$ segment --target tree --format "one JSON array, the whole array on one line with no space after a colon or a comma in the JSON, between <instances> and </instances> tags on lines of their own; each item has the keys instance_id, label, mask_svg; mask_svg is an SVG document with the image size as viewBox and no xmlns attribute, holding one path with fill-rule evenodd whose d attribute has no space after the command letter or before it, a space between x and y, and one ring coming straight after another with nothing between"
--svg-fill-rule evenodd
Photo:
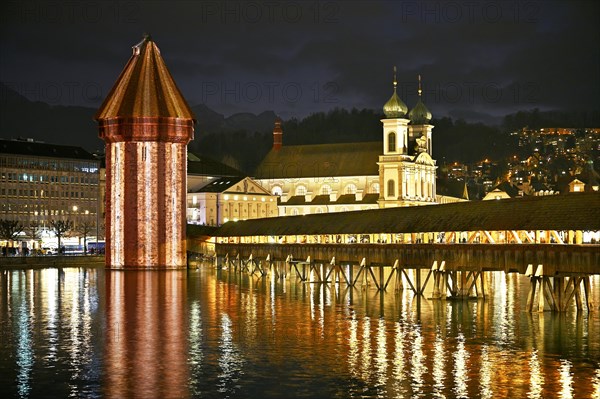
<instances>
[{"instance_id":1,"label":"tree","mask_svg":"<svg viewBox=\"0 0 600 399\"><path fill-rule=\"evenodd\" d=\"M40 235L39 227L39 223L36 221L31 221L24 228L28 236L35 240L39 239Z\"/></svg>"},{"instance_id":2,"label":"tree","mask_svg":"<svg viewBox=\"0 0 600 399\"><path fill-rule=\"evenodd\" d=\"M73 228L73 222L68 220L57 220L59 221L52 220L50 223L51 228L58 240L58 252L61 253L62 249L61 242L61 238L69 231Z\"/></svg>"},{"instance_id":3,"label":"tree","mask_svg":"<svg viewBox=\"0 0 600 399\"><path fill-rule=\"evenodd\" d=\"M14 220L10 220L0 219L0 238L9 241L14 241L21 232L23 232L23 226L18 221Z\"/></svg>"},{"instance_id":4,"label":"tree","mask_svg":"<svg viewBox=\"0 0 600 399\"><path fill-rule=\"evenodd\" d=\"M82 221L78 226L76 230L83 236L84 240L84 254L87 254L87 238L93 230L95 228L95 224L89 221Z\"/></svg>"}]
</instances>

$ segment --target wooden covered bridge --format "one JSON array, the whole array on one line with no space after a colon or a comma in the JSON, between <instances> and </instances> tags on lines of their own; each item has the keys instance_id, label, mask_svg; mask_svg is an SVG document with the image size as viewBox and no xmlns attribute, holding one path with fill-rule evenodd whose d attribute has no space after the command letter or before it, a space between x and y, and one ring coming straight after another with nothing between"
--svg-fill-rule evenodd
<instances>
[{"instance_id":1,"label":"wooden covered bridge","mask_svg":"<svg viewBox=\"0 0 600 399\"><path fill-rule=\"evenodd\" d=\"M433 281L433 298L466 297L474 293L481 297L486 295L484 274L491 271L516 272L527 275L532 279L528 309L532 310L537 297L538 309L565 310L574 298L578 309L593 309L591 290L600 290L591 285L590 276L600 273L600 193L579 193L575 194L412 207L259 219L227 223L219 228L188 225L188 247L214 251L219 265L264 275L270 268L279 275L289 271L306 281L322 283L338 282L353 286L358 283L365 284L370 280L378 290L386 290L393 281L396 289L404 288L405 283L418 295L422 295L429 280Z\"/></svg>"}]
</instances>

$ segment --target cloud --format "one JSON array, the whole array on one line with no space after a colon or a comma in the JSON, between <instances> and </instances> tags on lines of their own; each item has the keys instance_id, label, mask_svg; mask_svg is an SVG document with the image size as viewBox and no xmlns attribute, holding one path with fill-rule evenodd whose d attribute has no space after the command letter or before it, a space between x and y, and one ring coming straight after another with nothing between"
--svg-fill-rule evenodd
<instances>
[{"instance_id":1,"label":"cloud","mask_svg":"<svg viewBox=\"0 0 600 399\"><path fill-rule=\"evenodd\" d=\"M600 88L600 10L596 2L579 1L455 2L405 0L401 2L380 1L272 2L205 1L45 2L29 1L4 3L0 28L0 79L26 86L36 83L96 83L106 94L130 56L130 48L146 33L152 34L179 86L192 103L206 101L209 106L254 112L272 109L299 116L336 106L380 108L391 94L391 69L396 64L401 95L410 107L416 102L416 75L423 75L426 103L435 116L496 114L500 111L538 108L598 108ZM294 83L302 89L302 98L291 98ZM226 95L207 95L215 86ZM256 85L261 88L260 97L249 92ZM63 96L62 100L83 101Z\"/></svg>"}]
</instances>

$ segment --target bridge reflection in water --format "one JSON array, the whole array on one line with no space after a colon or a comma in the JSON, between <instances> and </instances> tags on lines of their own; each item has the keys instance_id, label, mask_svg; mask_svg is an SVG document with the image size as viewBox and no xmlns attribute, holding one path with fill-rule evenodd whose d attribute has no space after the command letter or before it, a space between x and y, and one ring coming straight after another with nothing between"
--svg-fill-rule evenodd
<instances>
[{"instance_id":1,"label":"bridge reflection in water","mask_svg":"<svg viewBox=\"0 0 600 399\"><path fill-rule=\"evenodd\" d=\"M417 301L418 296L408 289L395 294L333 284L308 284L292 274L283 279L218 269L203 263L197 270L154 272L134 271L120 272L83 268L4 271L0 273L0 312L2 344L0 348L0 385L7 397L215 397L345 397L533 397L595 398L600 392L600 312L576 313L573 305L566 313L523 313L528 282L524 276L493 271L488 277L492 295L484 301ZM592 276L592 287L600 287L600 276ZM593 300L600 300L595 290Z\"/></svg>"}]
</instances>

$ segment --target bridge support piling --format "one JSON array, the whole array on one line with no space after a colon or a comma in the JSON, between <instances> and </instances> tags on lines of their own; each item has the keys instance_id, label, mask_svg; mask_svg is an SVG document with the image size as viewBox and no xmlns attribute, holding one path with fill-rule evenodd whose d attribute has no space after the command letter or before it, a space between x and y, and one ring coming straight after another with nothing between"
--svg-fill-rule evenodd
<instances>
[{"instance_id":1,"label":"bridge support piling","mask_svg":"<svg viewBox=\"0 0 600 399\"><path fill-rule=\"evenodd\" d=\"M550 311L561 312L568 311L571 301L575 298L575 305L578 312L583 311L585 306L588 311L592 311L594 307L591 295L590 276L582 274L567 276L550 276L544 275L544 270L543 265L534 266L529 264L526 271L526 275L530 277L530 287L527 299L526 310L532 312L536 301L535 297L538 296L538 312L544 312L548 307ZM584 298L582 298L582 284Z\"/></svg>"},{"instance_id":2,"label":"bridge support piling","mask_svg":"<svg viewBox=\"0 0 600 399\"><path fill-rule=\"evenodd\" d=\"M432 266L431 269L433 273L433 284L432 299L439 299L441 298L440 281L441 273L439 270L437 261L434 261Z\"/></svg>"}]
</instances>

